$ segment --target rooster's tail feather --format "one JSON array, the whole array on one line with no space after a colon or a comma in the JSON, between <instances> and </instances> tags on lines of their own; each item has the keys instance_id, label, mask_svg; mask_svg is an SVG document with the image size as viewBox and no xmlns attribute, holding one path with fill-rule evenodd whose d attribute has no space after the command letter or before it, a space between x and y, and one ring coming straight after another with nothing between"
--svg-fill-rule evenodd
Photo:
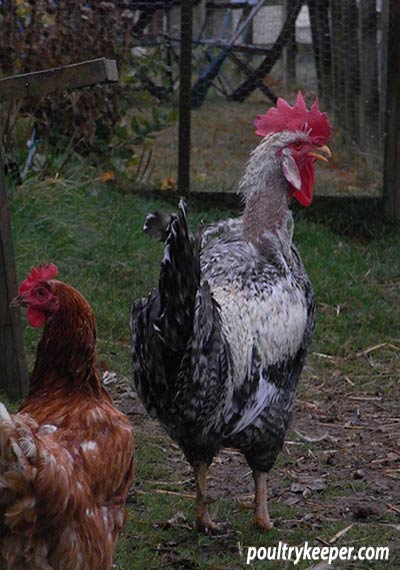
<instances>
[{"instance_id":1,"label":"rooster's tail feather","mask_svg":"<svg viewBox=\"0 0 400 570\"><path fill-rule=\"evenodd\" d=\"M143 232L148 234L152 237L158 241L165 242L168 236L170 224L172 220L172 216L164 213L156 211L147 215L143 228Z\"/></svg>"},{"instance_id":2,"label":"rooster's tail feather","mask_svg":"<svg viewBox=\"0 0 400 570\"><path fill-rule=\"evenodd\" d=\"M187 227L185 203L181 200L178 215L173 214L168 225L164 254L160 274L158 290L153 290L147 299L142 299L134 303L131 313L132 372L137 391L149 414L162 420L164 413L168 415L171 404L170 399L176 388L171 390L170 382L175 383L189 340L193 333L193 328L197 296L200 278L199 240L190 235ZM151 218L154 227L162 218Z\"/></svg>"},{"instance_id":3,"label":"rooster's tail feather","mask_svg":"<svg viewBox=\"0 0 400 570\"><path fill-rule=\"evenodd\" d=\"M158 331L160 338L167 347L174 352L181 352L185 350L187 342L192 332L196 295L200 280L199 239L191 239L187 225L185 201L181 199L179 206L180 214L172 216L166 241L159 282L160 306L159 316L154 325Z\"/></svg>"}]
</instances>

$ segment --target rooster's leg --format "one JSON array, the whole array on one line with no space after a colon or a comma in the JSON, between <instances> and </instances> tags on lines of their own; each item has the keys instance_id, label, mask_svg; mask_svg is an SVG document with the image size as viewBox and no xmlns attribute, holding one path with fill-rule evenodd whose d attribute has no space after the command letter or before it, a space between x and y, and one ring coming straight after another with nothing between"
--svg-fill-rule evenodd
<instances>
[{"instance_id":1,"label":"rooster's leg","mask_svg":"<svg viewBox=\"0 0 400 570\"><path fill-rule=\"evenodd\" d=\"M254 523L256 527L264 531L272 529L273 525L269 516L267 504L267 494L266 473L260 471L254 470L253 475L255 483L255 494L254 517Z\"/></svg>"},{"instance_id":2,"label":"rooster's leg","mask_svg":"<svg viewBox=\"0 0 400 570\"><path fill-rule=\"evenodd\" d=\"M206 493L206 476L208 467L207 463L198 463L194 465L194 472L196 487L197 515L197 525L199 529L208 532L218 531L219 527L214 523L212 521L208 512L207 506L209 502Z\"/></svg>"}]
</instances>

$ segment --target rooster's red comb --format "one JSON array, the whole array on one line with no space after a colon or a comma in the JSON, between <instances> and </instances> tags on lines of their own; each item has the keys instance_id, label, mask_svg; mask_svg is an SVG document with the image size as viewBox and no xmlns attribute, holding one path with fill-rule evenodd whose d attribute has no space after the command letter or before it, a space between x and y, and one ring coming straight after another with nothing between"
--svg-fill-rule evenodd
<instances>
[{"instance_id":1,"label":"rooster's red comb","mask_svg":"<svg viewBox=\"0 0 400 570\"><path fill-rule=\"evenodd\" d=\"M319 110L318 97L308 111L302 93L299 91L297 95L295 104L291 107L283 98L278 98L276 106L270 109L263 115L258 115L254 122L256 129L256 134L263 137L269 134L286 130L293 131L301 130L310 134L316 143L323 144L330 138L331 128L327 115Z\"/></svg>"},{"instance_id":2,"label":"rooster's red comb","mask_svg":"<svg viewBox=\"0 0 400 570\"><path fill-rule=\"evenodd\" d=\"M21 284L19 288L19 295L29 290L41 281L45 281L54 277L58 274L58 269L56 265L51 263L44 266L40 265L37 268L33 267L30 273L27 277Z\"/></svg>"}]
</instances>

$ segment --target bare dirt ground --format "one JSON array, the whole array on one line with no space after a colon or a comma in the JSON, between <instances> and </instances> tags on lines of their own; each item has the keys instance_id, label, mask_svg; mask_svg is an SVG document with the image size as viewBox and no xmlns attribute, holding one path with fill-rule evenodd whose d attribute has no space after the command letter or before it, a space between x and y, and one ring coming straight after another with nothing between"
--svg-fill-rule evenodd
<instances>
[{"instance_id":1,"label":"bare dirt ground","mask_svg":"<svg viewBox=\"0 0 400 570\"><path fill-rule=\"evenodd\" d=\"M329 524L342 523L346 528L352 525L376 525L394 528L400 533L400 436L398 358L386 364L375 361L372 350L365 354L355 355L353 360L358 360L358 372L363 369L370 372L361 389L357 379L342 371L349 364L328 355L312 355L301 380L295 410L295 418L278 462L269 475L269 505L277 529L306 528L323 544L329 544L317 534ZM130 416L138 434L143 433L157 435L164 454L168 476L166 482L155 483L154 492L175 494L179 497L195 493L191 470L177 447L148 416L130 388L120 384L115 395L121 408ZM209 470L208 484L210 496L216 499L226 499L233 502L244 497L248 500L253 493L253 483L250 470L242 456L234 450L222 450ZM400 550L398 542L390 545L391 551ZM349 563L346 567L357 568L362 567ZM131 397L126 399L128 389Z\"/></svg>"}]
</instances>

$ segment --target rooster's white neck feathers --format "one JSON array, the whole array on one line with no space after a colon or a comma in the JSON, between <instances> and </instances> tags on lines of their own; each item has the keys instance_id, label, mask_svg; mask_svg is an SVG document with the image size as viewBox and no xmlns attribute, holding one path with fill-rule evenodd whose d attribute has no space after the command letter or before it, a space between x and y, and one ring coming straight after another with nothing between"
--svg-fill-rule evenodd
<instances>
[{"instance_id":1,"label":"rooster's white neck feathers","mask_svg":"<svg viewBox=\"0 0 400 570\"><path fill-rule=\"evenodd\" d=\"M244 173L239 185L239 192L245 199L245 208L243 220L244 227L243 232L244 240L256 242L266 233L278 236L290 245L293 231L293 222L291 213L289 209L289 185L283 174L281 158L278 151L293 142L302 138L306 139L308 134L300 132L283 131L269 135L254 149L250 156Z\"/></svg>"}]
</instances>

